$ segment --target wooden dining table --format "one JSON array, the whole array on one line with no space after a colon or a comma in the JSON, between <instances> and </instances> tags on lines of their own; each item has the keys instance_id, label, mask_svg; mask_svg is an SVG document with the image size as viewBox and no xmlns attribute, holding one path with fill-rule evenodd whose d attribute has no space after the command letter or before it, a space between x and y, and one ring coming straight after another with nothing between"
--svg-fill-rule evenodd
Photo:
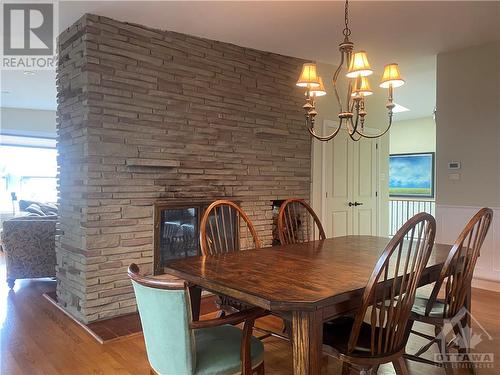
<instances>
[{"instance_id":1,"label":"wooden dining table","mask_svg":"<svg viewBox=\"0 0 500 375\"><path fill-rule=\"evenodd\" d=\"M249 304L263 308L292 321L292 345L293 371L294 375L319 374L321 361L323 336L323 323L344 314L355 311L360 304L362 293L380 255L389 241L389 238L369 236L346 236L297 244L241 251L208 257L193 257L171 262L166 268L165 272L184 279L193 285L192 292L195 299L199 297L201 289L228 296ZM438 278L440 269L450 251L451 245L435 244L426 268L422 274L421 285L432 283ZM194 315L200 313L195 308Z\"/></svg>"}]
</instances>

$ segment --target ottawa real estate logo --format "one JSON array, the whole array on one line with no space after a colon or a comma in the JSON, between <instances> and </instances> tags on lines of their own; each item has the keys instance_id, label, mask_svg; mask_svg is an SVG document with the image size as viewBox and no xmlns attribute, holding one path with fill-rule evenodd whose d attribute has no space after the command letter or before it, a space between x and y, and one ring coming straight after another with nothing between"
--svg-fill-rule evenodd
<instances>
[{"instance_id":1,"label":"ottawa real estate logo","mask_svg":"<svg viewBox=\"0 0 500 375\"><path fill-rule=\"evenodd\" d=\"M434 361L446 367L475 369L480 368L494 368L494 353L481 351L479 344L486 341L491 347L493 338L480 323L465 307L460 313L444 325L438 335L436 340L439 344L439 352L434 354ZM476 324L474 330L468 323L462 324L467 317L469 322ZM456 350L449 350L453 347Z\"/></svg>"}]
</instances>

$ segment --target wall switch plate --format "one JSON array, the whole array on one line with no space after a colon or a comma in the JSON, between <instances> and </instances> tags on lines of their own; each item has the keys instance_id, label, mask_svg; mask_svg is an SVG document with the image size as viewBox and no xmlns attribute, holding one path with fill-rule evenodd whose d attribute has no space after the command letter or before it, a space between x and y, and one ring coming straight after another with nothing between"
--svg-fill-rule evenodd
<instances>
[{"instance_id":1,"label":"wall switch plate","mask_svg":"<svg viewBox=\"0 0 500 375\"><path fill-rule=\"evenodd\" d=\"M448 174L448 176L449 180L453 180L456 181L460 180L461 176L459 173L452 173Z\"/></svg>"},{"instance_id":2,"label":"wall switch plate","mask_svg":"<svg viewBox=\"0 0 500 375\"><path fill-rule=\"evenodd\" d=\"M457 161L451 161L453 162L448 162L448 169L453 170L457 170L461 168L461 163Z\"/></svg>"}]
</instances>

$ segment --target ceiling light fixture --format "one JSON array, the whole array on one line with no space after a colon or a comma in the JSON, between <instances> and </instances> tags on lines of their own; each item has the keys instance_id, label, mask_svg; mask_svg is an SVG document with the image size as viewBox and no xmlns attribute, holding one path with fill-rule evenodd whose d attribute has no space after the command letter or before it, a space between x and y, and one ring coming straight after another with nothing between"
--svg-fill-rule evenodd
<instances>
[{"instance_id":1,"label":"ceiling light fixture","mask_svg":"<svg viewBox=\"0 0 500 375\"><path fill-rule=\"evenodd\" d=\"M299 79L295 85L306 88L306 102L303 106L305 113L306 125L311 135L321 141L328 141L335 137L345 122L350 138L356 141L365 138L377 138L387 133L392 124L393 113L399 112L394 110L396 105L393 101L394 88L402 86L405 82L401 76L397 63L386 64L379 86L388 89L388 101L386 105L388 113L388 125L384 131L375 135L369 135L364 132L367 113L365 109L365 98L373 94L368 79L373 72L368 61L367 53L363 51L354 52L354 45L349 39L351 32L349 25L349 7L348 0L345 1L345 27L343 31L344 39L339 48L341 55L340 63L333 76L334 93L340 109L338 116L340 120L338 126L332 134L325 136L321 136L315 132L314 125L317 114L315 103L315 98L326 94L321 77L317 73L316 63L304 63ZM343 67L347 70L348 86L345 105L341 101L337 87L339 75Z\"/></svg>"}]
</instances>

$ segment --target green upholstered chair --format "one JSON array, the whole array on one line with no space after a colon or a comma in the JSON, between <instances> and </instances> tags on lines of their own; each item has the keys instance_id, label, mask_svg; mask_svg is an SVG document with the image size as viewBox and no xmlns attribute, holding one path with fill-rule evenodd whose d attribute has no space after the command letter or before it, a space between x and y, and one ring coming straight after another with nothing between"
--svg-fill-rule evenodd
<instances>
[{"instance_id":1,"label":"green upholstered chair","mask_svg":"<svg viewBox=\"0 0 500 375\"><path fill-rule=\"evenodd\" d=\"M252 335L254 320L264 313L262 309L254 308L215 319L200 321L192 321L190 297L186 282L181 280L167 281L141 276L137 265L131 264L128 271L129 276L132 280L142 325L148 358L152 374L167 375L229 375L238 374L249 375L255 373L259 375L264 374L264 345ZM243 331L232 325L244 322Z\"/></svg>"}]
</instances>

